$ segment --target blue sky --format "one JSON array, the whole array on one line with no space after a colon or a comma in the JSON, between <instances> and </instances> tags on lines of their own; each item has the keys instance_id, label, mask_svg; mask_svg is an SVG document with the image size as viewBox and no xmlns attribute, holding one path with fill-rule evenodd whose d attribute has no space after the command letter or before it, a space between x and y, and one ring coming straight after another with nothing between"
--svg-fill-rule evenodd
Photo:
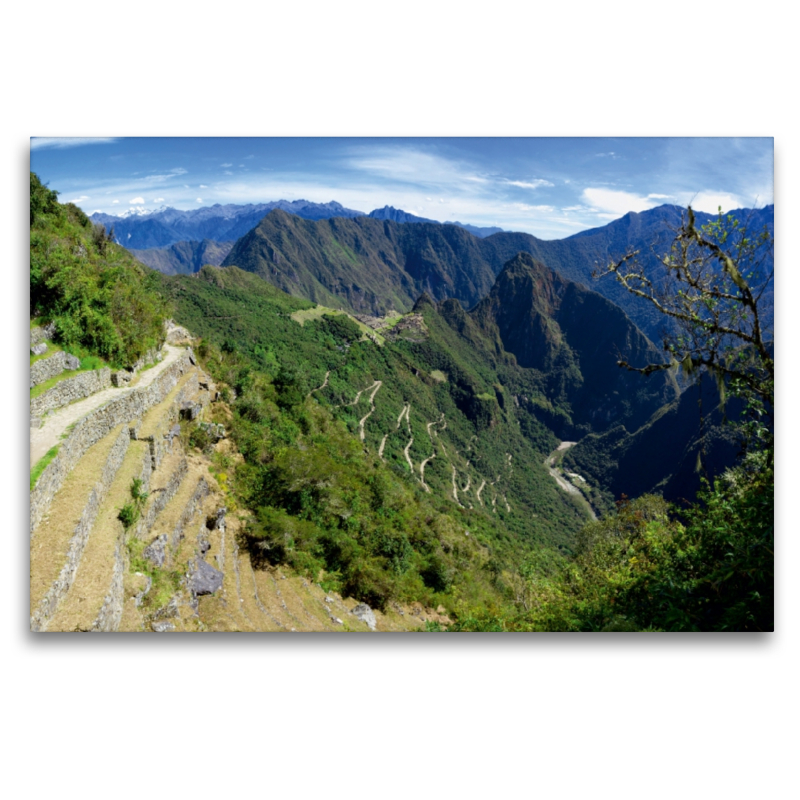
<instances>
[{"instance_id":1,"label":"blue sky","mask_svg":"<svg viewBox=\"0 0 800 800\"><path fill-rule=\"evenodd\" d=\"M773 139L769 138L176 138L32 139L30 168L59 193L62 202L73 201L87 212L118 214L135 207L155 209L163 205L186 209L209 205L303 199L319 202L337 201L348 207L366 212L388 205L441 221L451 220L528 232L545 239L561 238L636 211L667 203L692 206L708 212L773 203Z\"/></svg>"}]
</instances>

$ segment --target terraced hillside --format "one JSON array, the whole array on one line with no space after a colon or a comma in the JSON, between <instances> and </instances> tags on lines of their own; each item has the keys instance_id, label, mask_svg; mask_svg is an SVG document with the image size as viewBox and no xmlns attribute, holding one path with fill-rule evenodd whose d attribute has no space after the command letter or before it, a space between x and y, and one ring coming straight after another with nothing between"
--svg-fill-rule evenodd
<instances>
[{"instance_id":1,"label":"terraced hillside","mask_svg":"<svg viewBox=\"0 0 800 800\"><path fill-rule=\"evenodd\" d=\"M213 421L231 415L208 375L199 368L191 348L167 344L159 362L126 386L105 388L44 418L42 428L32 428L32 462L55 439L59 448L36 479L31 491L30 611L32 631L275 631L412 630L445 618L420 606L393 606L382 613L352 599L345 600L287 570L253 565L250 553L239 546L245 515L227 513L226 485L211 473L213 450L233 451L222 424ZM213 441L204 454L190 444L190 430L206 432Z\"/></svg>"}]
</instances>

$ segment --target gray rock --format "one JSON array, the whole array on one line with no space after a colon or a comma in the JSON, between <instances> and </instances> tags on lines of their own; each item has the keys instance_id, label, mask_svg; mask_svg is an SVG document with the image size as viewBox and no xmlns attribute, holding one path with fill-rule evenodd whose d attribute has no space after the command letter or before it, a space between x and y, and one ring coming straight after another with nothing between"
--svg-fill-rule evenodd
<instances>
[{"instance_id":1,"label":"gray rock","mask_svg":"<svg viewBox=\"0 0 800 800\"><path fill-rule=\"evenodd\" d=\"M166 621L158 621L152 623L151 627L154 632L159 633L175 631L175 626L172 622Z\"/></svg>"},{"instance_id":2,"label":"gray rock","mask_svg":"<svg viewBox=\"0 0 800 800\"><path fill-rule=\"evenodd\" d=\"M80 368L81 364L80 359L73 355L69 354L65 354L65 369L70 370L76 370Z\"/></svg>"},{"instance_id":3,"label":"gray rock","mask_svg":"<svg viewBox=\"0 0 800 800\"><path fill-rule=\"evenodd\" d=\"M178 595L174 595L167 604L167 605L161 608L153 615L156 620L161 620L179 617Z\"/></svg>"},{"instance_id":4,"label":"gray rock","mask_svg":"<svg viewBox=\"0 0 800 800\"><path fill-rule=\"evenodd\" d=\"M331 616L331 621L335 623L336 624L343 625L343 621L339 618Z\"/></svg>"},{"instance_id":5,"label":"gray rock","mask_svg":"<svg viewBox=\"0 0 800 800\"><path fill-rule=\"evenodd\" d=\"M130 382L134 374L126 370L119 370L111 374L111 382L113 386L120 387Z\"/></svg>"},{"instance_id":6,"label":"gray rock","mask_svg":"<svg viewBox=\"0 0 800 800\"><path fill-rule=\"evenodd\" d=\"M376 630L376 618L374 613L370 607L365 603L361 603L354 607L351 613L359 619L367 624L371 631Z\"/></svg>"},{"instance_id":7,"label":"gray rock","mask_svg":"<svg viewBox=\"0 0 800 800\"><path fill-rule=\"evenodd\" d=\"M205 431L210 438L216 442L222 439L226 438L226 432L223 424L204 422L199 422L198 424L201 429Z\"/></svg>"},{"instance_id":8,"label":"gray rock","mask_svg":"<svg viewBox=\"0 0 800 800\"><path fill-rule=\"evenodd\" d=\"M211 530L215 529L225 531L225 519L227 511L226 507L222 506L211 516L207 520L207 527Z\"/></svg>"},{"instance_id":9,"label":"gray rock","mask_svg":"<svg viewBox=\"0 0 800 800\"><path fill-rule=\"evenodd\" d=\"M203 595L212 594L220 589L223 583L223 573L216 569L199 557L194 561L195 565L190 577L190 583L193 594L198 596Z\"/></svg>"},{"instance_id":10,"label":"gray rock","mask_svg":"<svg viewBox=\"0 0 800 800\"><path fill-rule=\"evenodd\" d=\"M157 567L162 567L164 563L166 554L167 538L167 534L162 534L156 538L153 542L144 549L143 556Z\"/></svg>"},{"instance_id":11,"label":"gray rock","mask_svg":"<svg viewBox=\"0 0 800 800\"><path fill-rule=\"evenodd\" d=\"M43 342L35 345L30 348L31 354L36 355L41 355L47 351L47 344Z\"/></svg>"},{"instance_id":12,"label":"gray rock","mask_svg":"<svg viewBox=\"0 0 800 800\"><path fill-rule=\"evenodd\" d=\"M181 419L192 421L192 420L196 419L202 409L198 403L187 402L180 406L180 415Z\"/></svg>"}]
</instances>

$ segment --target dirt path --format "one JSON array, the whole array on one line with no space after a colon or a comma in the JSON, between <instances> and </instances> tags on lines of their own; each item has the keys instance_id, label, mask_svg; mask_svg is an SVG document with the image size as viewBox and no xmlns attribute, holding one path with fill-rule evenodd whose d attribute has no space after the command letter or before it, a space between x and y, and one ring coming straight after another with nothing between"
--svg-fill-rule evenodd
<instances>
[{"instance_id":1,"label":"dirt path","mask_svg":"<svg viewBox=\"0 0 800 800\"><path fill-rule=\"evenodd\" d=\"M359 431L359 436L362 443L365 439L365 433L364 426L367 420L375 410L375 405L374 400L375 396L382 385L382 381L376 380L372 387L370 387L364 391L369 391L370 388L374 389L369 396L370 408L369 412L360 420L358 425Z\"/></svg>"},{"instance_id":2,"label":"dirt path","mask_svg":"<svg viewBox=\"0 0 800 800\"><path fill-rule=\"evenodd\" d=\"M330 373L330 369L325 373L324 382L320 386L313 389L308 393L307 398L310 398L312 394L323 389L328 385L328 381Z\"/></svg>"},{"instance_id":3,"label":"dirt path","mask_svg":"<svg viewBox=\"0 0 800 800\"><path fill-rule=\"evenodd\" d=\"M141 374L135 388L123 388L111 387L82 400L57 410L44 418L42 428L30 430L30 466L32 467L54 446L58 444L67 427L118 395L148 386L171 364L183 355L186 349L164 344L166 354L160 363Z\"/></svg>"}]
</instances>

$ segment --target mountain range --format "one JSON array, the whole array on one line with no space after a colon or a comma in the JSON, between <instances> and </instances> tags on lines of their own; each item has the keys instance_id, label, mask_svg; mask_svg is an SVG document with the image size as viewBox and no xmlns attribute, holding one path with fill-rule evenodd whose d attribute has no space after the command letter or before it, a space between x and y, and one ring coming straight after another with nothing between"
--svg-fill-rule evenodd
<instances>
[{"instance_id":1,"label":"mountain range","mask_svg":"<svg viewBox=\"0 0 800 800\"><path fill-rule=\"evenodd\" d=\"M267 255L242 254L244 245L224 261L255 272L289 292L358 311L379 311L387 302L408 310L422 290L438 300L450 295L471 306L485 296L503 265L518 252L528 252L563 276L596 291L621 307L652 341L660 341L671 325L648 301L631 295L610 276L597 281L592 273L635 249L658 284L666 274L654 254L666 251L684 210L667 204L644 212L631 212L605 226L587 230L562 240L542 240L529 234L427 220L389 206L364 214L334 203L316 204L305 201L281 201L251 206L220 205L189 211L165 210L124 219L95 213L92 221L113 228L117 241L136 251L168 248L182 241L235 241L267 223L258 237ZM298 241L285 253L276 242L263 242L283 225L286 243L300 231L286 216L267 222L265 218L277 209L297 219L320 223L316 228L306 227L304 236L325 238L333 249L314 257L323 259L314 267L304 261L306 251ZM153 252L141 255L144 263L171 274L202 266L196 245L181 245L176 252L163 257ZM729 214L748 223L750 231L767 230L774 234L774 205L758 209L739 209ZM758 279L767 283L761 301L763 322L769 329L773 322L774 286L771 277L773 262L771 256L760 268ZM697 211L698 226L712 221L715 216ZM221 248L209 253L208 264L219 265ZM369 221L388 223L383 233ZM402 233L402 226L414 227L415 231ZM341 258L347 247L353 255ZM273 261L282 258L282 269Z\"/></svg>"}]
</instances>

